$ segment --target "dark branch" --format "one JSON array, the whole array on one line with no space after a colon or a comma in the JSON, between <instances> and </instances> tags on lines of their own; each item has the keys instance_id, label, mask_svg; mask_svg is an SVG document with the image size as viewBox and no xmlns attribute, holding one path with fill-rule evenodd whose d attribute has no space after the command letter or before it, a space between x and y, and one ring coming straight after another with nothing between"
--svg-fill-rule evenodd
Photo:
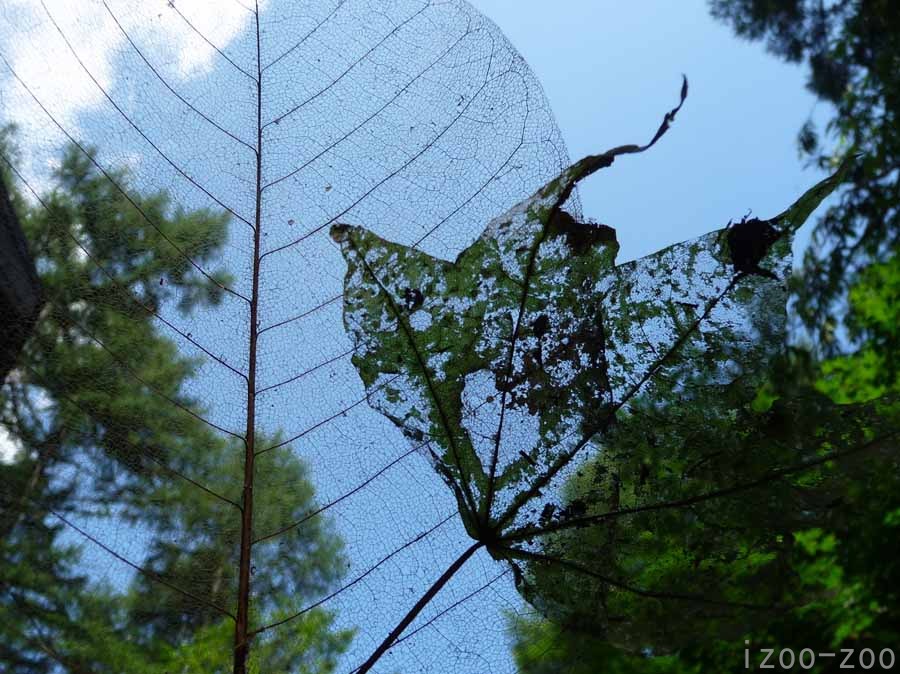
<instances>
[{"instance_id":1,"label":"dark branch","mask_svg":"<svg viewBox=\"0 0 900 674\"><path fill-rule=\"evenodd\" d=\"M460 555L434 583L409 611L366 661L356 670L358 674L366 674L374 665L395 643L400 635L425 607L461 568L476 551L482 547L482 543L476 542Z\"/></svg>"},{"instance_id":2,"label":"dark branch","mask_svg":"<svg viewBox=\"0 0 900 674\"><path fill-rule=\"evenodd\" d=\"M685 498L621 509L591 516L572 518L542 527L521 527L501 537L501 542L508 543L525 540L575 528L581 528L623 517L649 512L688 507L703 502L731 496L767 485L772 482L818 467L832 461L840 461L862 452L876 448L886 441L899 436L900 432L892 432L866 442L845 451L832 452L820 457L796 464L767 472L758 478L747 482Z\"/></svg>"},{"instance_id":3,"label":"dark branch","mask_svg":"<svg viewBox=\"0 0 900 674\"><path fill-rule=\"evenodd\" d=\"M589 568L572 561L510 547L501 547L500 550L504 550L515 556L524 558L534 562L545 564L554 564L562 567L591 577L611 586L636 595L648 598L682 601L728 607L755 610L774 610L777 606L717 600L697 595L691 595L661 591L648 590L636 587L625 582L596 572Z\"/></svg>"}]
</instances>

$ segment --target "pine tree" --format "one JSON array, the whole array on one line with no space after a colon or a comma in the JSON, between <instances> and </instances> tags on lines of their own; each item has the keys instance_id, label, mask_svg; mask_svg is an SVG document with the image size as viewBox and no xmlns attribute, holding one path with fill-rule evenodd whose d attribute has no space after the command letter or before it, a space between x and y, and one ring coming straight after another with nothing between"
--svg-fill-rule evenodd
<instances>
[{"instance_id":1,"label":"pine tree","mask_svg":"<svg viewBox=\"0 0 900 674\"><path fill-rule=\"evenodd\" d=\"M220 273L202 276L184 263L183 253L202 264L226 241L228 217L208 210L184 211L173 206L164 192L136 197L126 190L127 173L103 175L78 148L69 146L53 176L53 189L28 199L13 189L13 200L34 253L48 302L18 363L2 387L1 422L10 456L0 467L3 509L0 518L0 661L8 672L211 672L230 667L233 623L228 614L236 591L234 527L239 485L241 448L202 422L203 407L183 391L198 364L181 353L175 341L189 339L160 318L160 307L175 303L184 314L219 303L226 278ZM269 568L259 610L276 619L290 607L331 587L343 568L340 543L318 517L259 557ZM349 642L351 631L333 629L331 613L314 608L275 643L263 641L254 658L263 671L328 672ZM258 502L257 525L262 532L313 511L316 502L304 465L289 452L282 452L268 477L292 489L288 506L275 501L275 490ZM124 520L146 536L143 558L130 559L91 531L111 531ZM90 548L126 574L118 587L81 572L79 561ZM12 129L3 134L4 176L11 185L16 177ZM173 545L173 532L180 532L190 545Z\"/></svg>"}]
</instances>

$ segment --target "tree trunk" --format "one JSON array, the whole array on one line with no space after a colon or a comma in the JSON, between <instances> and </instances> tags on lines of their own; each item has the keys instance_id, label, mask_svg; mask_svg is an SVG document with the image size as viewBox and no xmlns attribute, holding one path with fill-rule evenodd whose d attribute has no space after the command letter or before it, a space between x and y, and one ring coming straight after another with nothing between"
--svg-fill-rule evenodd
<instances>
[{"instance_id":1,"label":"tree trunk","mask_svg":"<svg viewBox=\"0 0 900 674\"><path fill-rule=\"evenodd\" d=\"M13 367L21 349L33 329L44 300L39 280L27 244L4 183L0 179L0 383Z\"/></svg>"}]
</instances>

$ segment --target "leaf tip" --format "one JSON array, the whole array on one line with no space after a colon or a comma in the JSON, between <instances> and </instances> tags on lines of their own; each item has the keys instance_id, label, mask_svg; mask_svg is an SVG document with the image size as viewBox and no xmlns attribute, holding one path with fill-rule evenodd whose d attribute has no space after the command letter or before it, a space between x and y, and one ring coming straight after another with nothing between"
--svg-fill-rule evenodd
<instances>
[{"instance_id":1,"label":"leaf tip","mask_svg":"<svg viewBox=\"0 0 900 674\"><path fill-rule=\"evenodd\" d=\"M353 228L352 226L338 223L332 225L329 231L331 238L337 243L342 244L348 241L350 232Z\"/></svg>"}]
</instances>

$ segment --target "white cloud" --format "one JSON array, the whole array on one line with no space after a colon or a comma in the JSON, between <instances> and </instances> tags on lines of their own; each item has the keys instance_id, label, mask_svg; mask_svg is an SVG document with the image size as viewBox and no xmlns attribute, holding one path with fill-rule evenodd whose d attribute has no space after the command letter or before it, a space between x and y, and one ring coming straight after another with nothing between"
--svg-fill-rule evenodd
<instances>
[{"instance_id":1,"label":"white cloud","mask_svg":"<svg viewBox=\"0 0 900 674\"><path fill-rule=\"evenodd\" d=\"M0 425L0 464L10 465L19 461L24 457L26 450L25 446L18 437L4 426ZM52 414L53 402L46 390L41 387L27 384L23 390L29 401L32 410L38 415L38 419L45 424L49 421L48 415ZM13 370L8 375L8 382L15 384L21 381L22 375L21 370Z\"/></svg>"},{"instance_id":2,"label":"white cloud","mask_svg":"<svg viewBox=\"0 0 900 674\"><path fill-rule=\"evenodd\" d=\"M0 54L6 62L0 61L0 123L14 122L19 126L25 173L36 180L32 187L44 188L56 147L63 138L54 123L16 79L22 80L59 124L75 137L80 137L79 116L98 106L108 105L100 87L110 92L116 80L115 61L131 48L123 31L154 61L154 66L171 82L202 76L215 64L215 49L210 43L224 49L247 25L253 15L239 3L219 0L176 0L175 6L209 42L200 37L166 0L135 1L69 0L4 0L0 13ZM77 54L76 58L66 39Z\"/></svg>"},{"instance_id":3,"label":"white cloud","mask_svg":"<svg viewBox=\"0 0 900 674\"><path fill-rule=\"evenodd\" d=\"M248 11L236 3L226 3L221 0L209 1L200 1L179 3L178 7L204 35L211 43L221 47L226 45L244 29L252 16ZM177 47L179 70L179 74L184 78L202 74L212 67L215 57L215 50L211 45L197 37L196 33L182 33L177 35L167 33L178 41ZM265 3L260 3L261 10Z\"/></svg>"},{"instance_id":4,"label":"white cloud","mask_svg":"<svg viewBox=\"0 0 900 674\"><path fill-rule=\"evenodd\" d=\"M13 464L19 461L24 450L22 444L16 437L9 433L5 427L0 426L0 464L9 465Z\"/></svg>"},{"instance_id":5,"label":"white cloud","mask_svg":"<svg viewBox=\"0 0 900 674\"><path fill-rule=\"evenodd\" d=\"M4 90L20 89L15 83L16 74L42 101L57 102L56 108L61 123L71 123L73 114L80 109L99 103L103 95L96 86L86 86L84 71L71 54L41 4L32 0L11 0L3 11L2 53L15 75L8 68L4 68ZM85 62L93 64L92 74L103 88L110 86L112 74L107 56L110 50L116 48L118 40L97 39L97 31L104 29L102 4L86 3L73 4L50 2L46 5L50 13L72 42L79 46L79 52ZM18 104L22 90L18 94L3 98L5 117L24 124L31 123ZM68 33L67 28L74 19L81 30Z\"/></svg>"}]
</instances>

